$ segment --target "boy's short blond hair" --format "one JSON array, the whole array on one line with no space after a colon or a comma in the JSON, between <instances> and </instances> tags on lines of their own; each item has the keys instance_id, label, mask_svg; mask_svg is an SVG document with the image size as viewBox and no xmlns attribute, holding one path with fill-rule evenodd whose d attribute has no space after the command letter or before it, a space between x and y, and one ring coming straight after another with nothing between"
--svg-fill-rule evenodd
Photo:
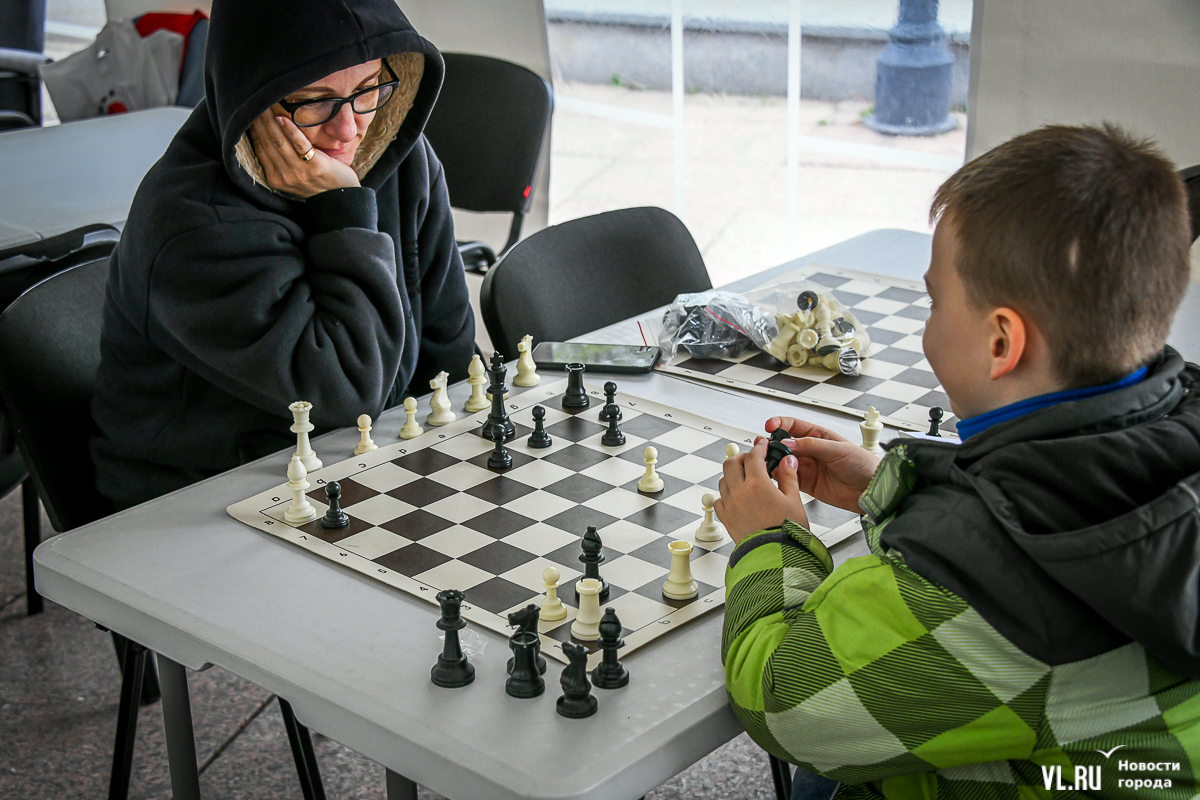
<instances>
[{"instance_id":1,"label":"boy's short blond hair","mask_svg":"<svg viewBox=\"0 0 1200 800\"><path fill-rule=\"evenodd\" d=\"M1150 361L1163 347L1189 278L1190 222L1185 187L1172 165L1149 140L1140 140L1114 125L1097 127L1047 126L1018 136L964 165L936 191L929 219L950 219L959 244L957 269L971 302L980 308L1009 307L1027 316L1046 337L1057 375L1070 388L1101 384L1124 376Z\"/></svg>"}]
</instances>

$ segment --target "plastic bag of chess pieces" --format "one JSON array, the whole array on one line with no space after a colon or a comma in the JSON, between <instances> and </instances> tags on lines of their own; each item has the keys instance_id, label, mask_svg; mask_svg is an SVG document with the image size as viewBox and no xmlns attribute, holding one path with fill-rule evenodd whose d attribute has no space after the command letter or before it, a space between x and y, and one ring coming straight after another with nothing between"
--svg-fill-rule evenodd
<instances>
[{"instance_id":1,"label":"plastic bag of chess pieces","mask_svg":"<svg viewBox=\"0 0 1200 800\"><path fill-rule=\"evenodd\" d=\"M712 290L705 292L679 295L664 313L663 328L659 343L667 360L673 358L679 347L684 347L693 358L706 359L733 358L770 340L774 325L771 317L740 294Z\"/></svg>"},{"instance_id":2,"label":"plastic bag of chess pieces","mask_svg":"<svg viewBox=\"0 0 1200 800\"><path fill-rule=\"evenodd\" d=\"M768 339L756 343L765 352L792 367L811 366L847 375L858 375L870 345L870 339L865 328L858 319L824 288L804 281L794 281L773 286L748 295L747 299L775 319Z\"/></svg>"}]
</instances>

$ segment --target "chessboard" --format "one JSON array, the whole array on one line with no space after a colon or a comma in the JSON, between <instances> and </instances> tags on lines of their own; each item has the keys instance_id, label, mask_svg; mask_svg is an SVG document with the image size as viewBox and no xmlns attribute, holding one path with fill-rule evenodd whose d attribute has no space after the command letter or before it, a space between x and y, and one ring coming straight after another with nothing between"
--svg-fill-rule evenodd
<instances>
[{"instance_id":1,"label":"chessboard","mask_svg":"<svg viewBox=\"0 0 1200 800\"><path fill-rule=\"evenodd\" d=\"M872 405L880 412L882 422L905 430L924 431L929 427L929 408L937 406L944 410L941 430L956 434L956 419L950 412L949 401L923 354L922 333L930 312L930 299L921 283L860 272L811 265L783 276L777 283L804 280L825 288L857 317L867 329L872 344L857 376L844 375L816 366L791 367L763 351L753 350L735 359L696 359L683 348L666 364L657 366L660 371L781 399L863 417Z\"/></svg>"},{"instance_id":2,"label":"chessboard","mask_svg":"<svg viewBox=\"0 0 1200 800\"><path fill-rule=\"evenodd\" d=\"M589 525L596 527L604 545L600 574L610 584L610 595L600 608L614 607L623 627L624 655L724 604L724 574L734 545L727 534L717 542L696 542L694 532L703 518L702 497L717 492L727 443L734 442L744 451L754 442L754 434L619 392L625 446L608 448L600 443L606 426L597 419L604 397L596 387L587 387L593 405L583 410L562 408L566 380L514 393L505 403L517 435L506 445L514 464L501 472L486 465L494 444L480 435L488 411L463 416L449 424L312 471L308 495L319 519L294 527L283 518L291 496L284 483L227 508L233 518L284 541L434 604L438 590L463 590L462 617L504 636L511 634L507 614L544 599L543 571L550 566L559 570L558 596L569 609L565 620L538 623L543 653L566 663L561 643L572 640L589 648L589 668L600 662L599 643L574 640L569 631L578 609L574 587L583 574L581 540ZM670 566L669 541L692 542L691 569L701 591L695 599L679 601L666 598L661 590ZM813 531L829 546L860 530L858 516L804 496ZM319 518L327 508L324 486L334 480L341 485L341 505L351 522L343 529L323 529ZM639 492L636 484L645 471L643 450L651 444L658 450L657 470L665 489L650 496ZM525 444L534 426L532 407L545 407L544 424L554 443L543 450Z\"/></svg>"}]
</instances>

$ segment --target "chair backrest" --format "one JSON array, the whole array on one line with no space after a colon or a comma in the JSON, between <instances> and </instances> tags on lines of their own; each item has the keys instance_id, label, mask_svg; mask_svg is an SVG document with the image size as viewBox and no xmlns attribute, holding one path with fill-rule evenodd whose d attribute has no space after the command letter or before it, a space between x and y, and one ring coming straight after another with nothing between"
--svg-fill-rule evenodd
<instances>
[{"instance_id":1,"label":"chair backrest","mask_svg":"<svg viewBox=\"0 0 1200 800\"><path fill-rule=\"evenodd\" d=\"M100 357L100 335L109 259L101 257L52 276L26 291L0 315L0 400L54 528L61 533L111 513L112 505L95 488L94 471L88 446L93 427L90 404Z\"/></svg>"},{"instance_id":2,"label":"chair backrest","mask_svg":"<svg viewBox=\"0 0 1200 800\"><path fill-rule=\"evenodd\" d=\"M99 223L86 226L55 236L0 251L0 311L27 289L52 275L83 263L108 256L119 241L120 232L112 225Z\"/></svg>"},{"instance_id":3,"label":"chair backrest","mask_svg":"<svg viewBox=\"0 0 1200 800\"><path fill-rule=\"evenodd\" d=\"M1200 164L1179 172L1187 190L1192 229L1192 238L1193 242L1200 238Z\"/></svg>"},{"instance_id":4,"label":"chair backrest","mask_svg":"<svg viewBox=\"0 0 1200 800\"><path fill-rule=\"evenodd\" d=\"M672 302L677 294L702 291L712 286L700 252L682 221L661 208L644 207L618 210L573 220L538 231L516 245L485 277L481 291L481 312L491 341L508 359L517 356L516 344L524 334L531 334L535 341L563 341Z\"/></svg>"},{"instance_id":5,"label":"chair backrest","mask_svg":"<svg viewBox=\"0 0 1200 800\"><path fill-rule=\"evenodd\" d=\"M510 212L521 216L528 207L539 157L548 133L552 104L552 90L545 80L529 69L501 59L472 54L444 53L445 77L439 97L424 130L445 171L452 207L479 212Z\"/></svg>"}]
</instances>

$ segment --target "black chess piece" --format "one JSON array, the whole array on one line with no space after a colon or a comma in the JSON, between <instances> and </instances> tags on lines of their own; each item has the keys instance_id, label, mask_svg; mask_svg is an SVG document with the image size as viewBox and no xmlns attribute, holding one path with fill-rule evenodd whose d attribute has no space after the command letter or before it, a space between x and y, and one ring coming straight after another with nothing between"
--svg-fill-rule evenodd
<instances>
[{"instance_id":1,"label":"black chess piece","mask_svg":"<svg viewBox=\"0 0 1200 800\"><path fill-rule=\"evenodd\" d=\"M551 436L547 433L544 426L545 412L545 408L540 405L535 405L532 410L532 414L535 426L533 431L527 441L527 446L531 448L539 449L551 447L553 441Z\"/></svg>"},{"instance_id":2,"label":"black chess piece","mask_svg":"<svg viewBox=\"0 0 1200 800\"><path fill-rule=\"evenodd\" d=\"M618 423L621 418L620 410L616 403L610 403L605 407L608 424L608 428L603 435L601 441L602 445L610 447L618 447L626 444L626 439L623 433L618 426Z\"/></svg>"},{"instance_id":3,"label":"black chess piece","mask_svg":"<svg viewBox=\"0 0 1200 800\"><path fill-rule=\"evenodd\" d=\"M495 444L495 448L487 460L487 466L489 469L502 470L510 468L513 462L511 455L504 446L505 436L501 427L495 427L492 431L492 437Z\"/></svg>"},{"instance_id":4,"label":"black chess piece","mask_svg":"<svg viewBox=\"0 0 1200 800\"><path fill-rule=\"evenodd\" d=\"M765 459L768 475L772 475L782 461L786 456L791 454L791 449L781 442L789 436L788 431L782 427L775 430L770 436L770 441L767 446L767 451Z\"/></svg>"},{"instance_id":5,"label":"black chess piece","mask_svg":"<svg viewBox=\"0 0 1200 800\"><path fill-rule=\"evenodd\" d=\"M818 297L816 293L810 290L807 290L800 293L797 299L797 306L800 311L809 311L815 308L818 302Z\"/></svg>"},{"instance_id":6,"label":"black chess piece","mask_svg":"<svg viewBox=\"0 0 1200 800\"><path fill-rule=\"evenodd\" d=\"M837 317L831 322L832 331L838 338L843 337L851 334L855 332L855 326L844 317Z\"/></svg>"},{"instance_id":7,"label":"black chess piece","mask_svg":"<svg viewBox=\"0 0 1200 800\"><path fill-rule=\"evenodd\" d=\"M516 698L532 698L541 695L545 689L545 681L538 672L536 662L537 652L535 648L538 641L538 634L530 632L519 632L510 637L509 643L513 653L513 666L506 681L505 688L506 693Z\"/></svg>"},{"instance_id":8,"label":"black chess piece","mask_svg":"<svg viewBox=\"0 0 1200 800\"><path fill-rule=\"evenodd\" d=\"M617 383L609 381L604 384L605 402L601 408L598 418L599 422L608 422L609 405L615 405L615 396L617 389ZM617 421L621 420L623 416L621 409L617 405Z\"/></svg>"},{"instance_id":9,"label":"black chess piece","mask_svg":"<svg viewBox=\"0 0 1200 800\"><path fill-rule=\"evenodd\" d=\"M509 623L517 629L514 633L532 633L537 634L537 627L540 616L539 606L535 604L529 604L522 610L508 614ZM544 675L547 668L545 658L541 656L541 642L539 636L535 645L535 660L538 673ZM516 658L510 658L507 664L507 672L511 675Z\"/></svg>"},{"instance_id":10,"label":"black chess piece","mask_svg":"<svg viewBox=\"0 0 1200 800\"><path fill-rule=\"evenodd\" d=\"M568 386L560 404L565 409L584 409L589 407L591 401L584 388L583 377L585 366L578 363L566 364L565 369L568 375Z\"/></svg>"},{"instance_id":11,"label":"black chess piece","mask_svg":"<svg viewBox=\"0 0 1200 800\"><path fill-rule=\"evenodd\" d=\"M468 661L462 650L458 632L467 625L459 613L465 595L460 590L444 590L435 595L441 609L441 616L436 626L445 633L443 653L439 655L436 665L431 669L431 680L436 685L446 688L457 688L465 686L474 681L475 669Z\"/></svg>"},{"instance_id":12,"label":"black chess piece","mask_svg":"<svg viewBox=\"0 0 1200 800\"><path fill-rule=\"evenodd\" d=\"M591 684L588 679L587 666L588 651L585 646L566 641L562 647L569 660L568 666L563 670L560 681L564 694L556 701L556 709L559 714L566 717L576 719L588 717L596 712L598 705L597 699L591 695Z\"/></svg>"},{"instance_id":13,"label":"black chess piece","mask_svg":"<svg viewBox=\"0 0 1200 800\"><path fill-rule=\"evenodd\" d=\"M944 414L943 409L937 406L932 406L929 411L929 416L930 424L928 432L928 436L941 436L939 428Z\"/></svg>"},{"instance_id":14,"label":"black chess piece","mask_svg":"<svg viewBox=\"0 0 1200 800\"><path fill-rule=\"evenodd\" d=\"M341 488L339 482L333 481L325 486L325 493L328 505L328 509L321 521L322 527L328 529L342 528L349 525L349 517L340 507Z\"/></svg>"},{"instance_id":15,"label":"black chess piece","mask_svg":"<svg viewBox=\"0 0 1200 800\"><path fill-rule=\"evenodd\" d=\"M504 382L506 373L506 368L503 357L499 352L495 352L491 361L491 366L487 371L490 381L488 390L492 399L492 406L481 432L483 438L494 440L493 432L498 426L504 433L504 441L508 441L514 438L516 434L515 426L509 417L504 405L504 396L507 390Z\"/></svg>"},{"instance_id":16,"label":"black chess piece","mask_svg":"<svg viewBox=\"0 0 1200 800\"><path fill-rule=\"evenodd\" d=\"M594 686L605 689L615 689L629 684L629 672L618 659L617 650L625 645L621 636L622 626L614 609L609 606L599 622L600 646L603 651L603 661L591 673Z\"/></svg>"},{"instance_id":17,"label":"black chess piece","mask_svg":"<svg viewBox=\"0 0 1200 800\"><path fill-rule=\"evenodd\" d=\"M602 542L594 526L588 526L587 530L581 541L581 547L583 552L578 558L585 566L583 579L594 579L601 582L601 590L597 598L602 602L607 600L610 594L609 584L599 575L599 564L606 560L602 550ZM575 595L577 603L579 598L577 581Z\"/></svg>"}]
</instances>

